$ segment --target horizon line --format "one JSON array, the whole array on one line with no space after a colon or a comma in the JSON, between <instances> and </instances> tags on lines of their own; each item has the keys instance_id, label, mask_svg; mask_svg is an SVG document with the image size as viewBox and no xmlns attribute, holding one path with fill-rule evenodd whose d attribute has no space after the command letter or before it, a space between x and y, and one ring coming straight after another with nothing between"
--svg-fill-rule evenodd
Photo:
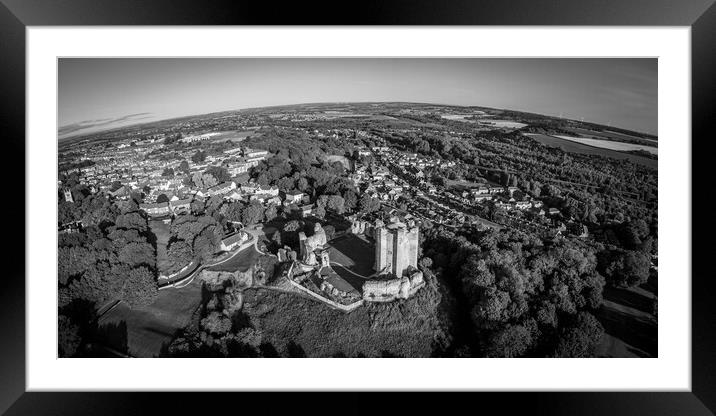
<instances>
[{"instance_id":1,"label":"horizon line","mask_svg":"<svg viewBox=\"0 0 716 416\"><path fill-rule=\"evenodd\" d=\"M328 101L326 102L304 102L272 105L255 107L245 107L202 113L183 115L158 119L156 120L98 130L90 133L83 133L75 135L71 134L61 139L59 137L59 130L65 127L85 121L80 121L58 126L58 142L67 139L94 135L95 134L105 133L126 128L139 126L191 117L204 116L215 114L230 112L236 112L244 110L263 109L290 106L328 104L388 104L392 103L401 104L437 105L441 106L462 107L468 108L471 107L484 108L493 110L512 111L527 114L558 118L571 121L594 124L606 127L611 127L633 132L652 136L658 138L658 134L612 125L607 125L597 122L586 120L580 120L572 118L549 114L505 108L500 108L477 105L468 105L426 102L400 101ZM118 118L128 117L125 115Z\"/></svg>"}]
</instances>

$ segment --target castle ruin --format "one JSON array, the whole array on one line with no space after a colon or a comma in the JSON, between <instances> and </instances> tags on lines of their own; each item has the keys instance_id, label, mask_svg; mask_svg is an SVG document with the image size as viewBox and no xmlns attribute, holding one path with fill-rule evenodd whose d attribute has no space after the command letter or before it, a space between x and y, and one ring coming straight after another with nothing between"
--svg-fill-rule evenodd
<instances>
[{"instance_id":1,"label":"castle ruin","mask_svg":"<svg viewBox=\"0 0 716 416\"><path fill-rule=\"evenodd\" d=\"M314 234L308 238L304 232L299 232L299 237L301 261L306 264L312 266L317 264L316 251L322 249L327 242L325 231L321 226L320 223L315 223L314 228ZM321 259L322 263L325 260Z\"/></svg>"},{"instance_id":2,"label":"castle ruin","mask_svg":"<svg viewBox=\"0 0 716 416\"><path fill-rule=\"evenodd\" d=\"M374 268L378 274L384 274L391 273L399 278L403 276L404 272L410 267L417 269L417 262L419 239L419 229L415 226L409 226L401 222L394 222L384 226L381 222L376 224L374 231L375 247L375 259Z\"/></svg>"}]
</instances>

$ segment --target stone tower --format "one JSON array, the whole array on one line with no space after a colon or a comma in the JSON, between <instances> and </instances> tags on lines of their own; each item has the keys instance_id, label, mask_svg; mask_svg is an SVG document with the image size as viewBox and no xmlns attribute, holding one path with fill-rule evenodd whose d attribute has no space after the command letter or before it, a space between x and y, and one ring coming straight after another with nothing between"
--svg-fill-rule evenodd
<instances>
[{"instance_id":1,"label":"stone tower","mask_svg":"<svg viewBox=\"0 0 716 416\"><path fill-rule=\"evenodd\" d=\"M377 226L375 229L375 258L374 269L379 273L392 273L400 278L409 266L417 267L418 240L419 232L417 227L413 227L409 228L404 224L398 222L384 226Z\"/></svg>"}]
</instances>

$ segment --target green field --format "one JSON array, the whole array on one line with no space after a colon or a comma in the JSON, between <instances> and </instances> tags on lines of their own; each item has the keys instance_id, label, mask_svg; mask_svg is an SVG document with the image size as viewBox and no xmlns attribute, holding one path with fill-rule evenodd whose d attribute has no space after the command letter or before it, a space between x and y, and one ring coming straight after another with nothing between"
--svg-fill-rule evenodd
<instances>
[{"instance_id":1,"label":"green field","mask_svg":"<svg viewBox=\"0 0 716 416\"><path fill-rule=\"evenodd\" d=\"M574 127L566 128L566 130L576 133L585 137L592 137L600 139L630 142L638 142L646 145L657 146L658 142L657 140L650 138L639 137L611 131L596 131Z\"/></svg>"},{"instance_id":2,"label":"green field","mask_svg":"<svg viewBox=\"0 0 716 416\"><path fill-rule=\"evenodd\" d=\"M201 284L196 278L192 283L185 287L180 289L173 288L160 291L159 296L155 302L145 307L132 308L122 302L99 319L99 331L106 333L111 340L110 347L134 357L153 357L159 355L164 345L170 343L176 332L189 324L192 314L200 304L202 299Z\"/></svg>"},{"instance_id":3,"label":"green field","mask_svg":"<svg viewBox=\"0 0 716 416\"><path fill-rule=\"evenodd\" d=\"M448 187L459 189L468 189L477 187L482 186L488 186L490 185L487 181L483 182L475 182L464 180L457 180L445 179L445 182Z\"/></svg>"},{"instance_id":4,"label":"green field","mask_svg":"<svg viewBox=\"0 0 716 416\"><path fill-rule=\"evenodd\" d=\"M253 130L244 130L242 131L229 131L219 132L220 134L211 137L210 141L225 141L229 140L235 143L239 143L248 137L258 134Z\"/></svg>"},{"instance_id":5,"label":"green field","mask_svg":"<svg viewBox=\"0 0 716 416\"><path fill-rule=\"evenodd\" d=\"M609 157L617 159L625 159L646 166L656 169L658 168L658 160L608 149L591 146L568 140L562 139L557 137L540 134L530 134L527 136L541 143L551 147L557 147L568 153L575 153L591 155L597 155Z\"/></svg>"}]
</instances>

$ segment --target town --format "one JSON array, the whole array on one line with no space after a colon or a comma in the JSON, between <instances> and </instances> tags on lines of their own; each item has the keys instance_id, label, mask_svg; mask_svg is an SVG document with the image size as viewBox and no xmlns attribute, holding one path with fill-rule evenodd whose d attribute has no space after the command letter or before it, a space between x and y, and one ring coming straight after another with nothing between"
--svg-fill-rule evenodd
<instances>
[{"instance_id":1,"label":"town","mask_svg":"<svg viewBox=\"0 0 716 416\"><path fill-rule=\"evenodd\" d=\"M60 238L60 305L69 305L81 298L94 302L99 326L130 325L137 311L201 289L210 291L209 300L185 300L195 305L174 329L183 335L153 341L129 339L138 345L118 353L136 356L191 356L217 349L228 355L259 351L268 335L257 336L261 315L250 325L236 323L248 319L265 296L279 296L282 308L308 301L346 316L385 314L407 304L422 311L407 319L429 320L430 348L452 356L470 348L482 348L488 356L507 347L471 347L470 335L450 329L438 311L442 297L476 297L474 322L514 322L504 329L484 328L488 338L531 325L555 325L561 313L567 322L586 326L601 335L589 342L592 353L602 338L599 321L582 309L599 310L605 277L625 287L643 284L657 272L654 232L649 215L655 205L655 173L637 163L609 159L608 165L546 146L531 138L525 130L543 131L552 122L503 113L500 121L488 109L470 110L442 106L386 104L382 105L320 105L221 113L160 122L59 142L58 231ZM513 288L511 273L528 276L540 255L547 259L564 249L585 257L574 265L580 288L561 301L574 306L555 306L547 301L559 287L546 289L529 280ZM648 186L637 188L622 181L616 171L624 166L631 175L648 178ZM116 288L101 272L120 278L128 269L136 280ZM528 297L546 299L533 307L538 317L526 321ZM107 335L96 337L94 353L118 350L102 341ZM546 277L568 272L546 263L539 272ZM575 171L556 170L550 159L573 164ZM496 249L514 271L498 271ZM536 338L512 354L539 350ZM500 303L506 318L488 314ZM142 337L134 328L125 328L125 337ZM243 346L240 353L230 353L235 342ZM462 339L462 348L448 339ZM443 338L440 348L431 344Z\"/></svg>"}]
</instances>

